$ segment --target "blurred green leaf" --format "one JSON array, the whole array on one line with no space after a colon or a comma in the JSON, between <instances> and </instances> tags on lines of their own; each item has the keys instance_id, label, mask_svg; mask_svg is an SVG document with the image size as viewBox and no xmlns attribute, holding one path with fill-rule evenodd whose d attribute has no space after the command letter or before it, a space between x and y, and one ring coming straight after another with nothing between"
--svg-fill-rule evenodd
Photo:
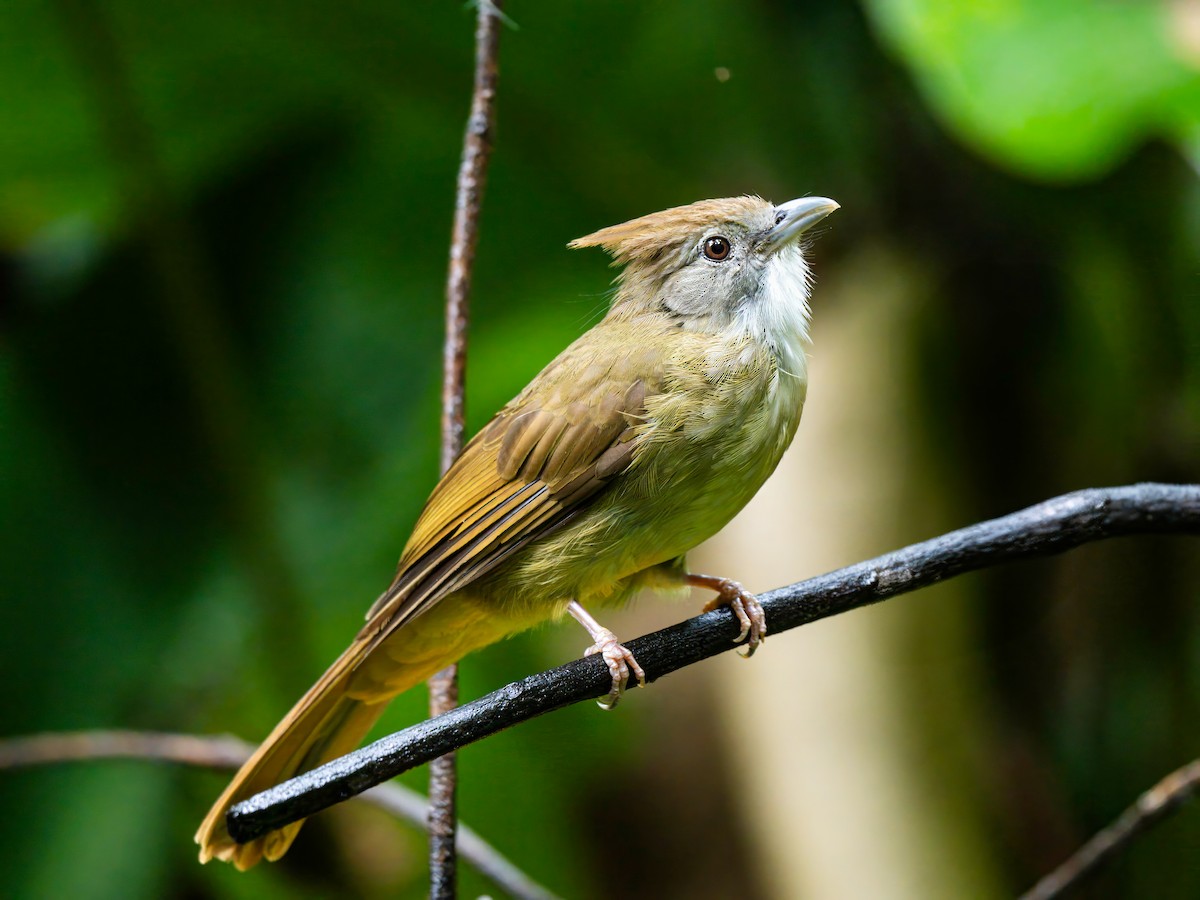
<instances>
[{"instance_id":1,"label":"blurred green leaf","mask_svg":"<svg viewBox=\"0 0 1200 900\"><path fill-rule=\"evenodd\" d=\"M933 109L960 138L988 159L1027 176L1065 182L1094 178L1111 169L1141 141L1160 136L1194 152L1194 137L1200 124L1200 49L1183 20L1189 5L1164 2L1125 3L1084 0L971 0L870 0L866 5L881 36L908 66Z\"/></svg>"}]
</instances>

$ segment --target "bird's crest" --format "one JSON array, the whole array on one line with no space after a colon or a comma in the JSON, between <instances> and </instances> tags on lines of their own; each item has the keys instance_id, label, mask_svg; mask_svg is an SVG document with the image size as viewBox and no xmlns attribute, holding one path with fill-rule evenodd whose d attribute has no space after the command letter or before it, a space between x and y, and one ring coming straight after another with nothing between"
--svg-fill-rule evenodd
<instances>
[{"instance_id":1,"label":"bird's crest","mask_svg":"<svg viewBox=\"0 0 1200 900\"><path fill-rule=\"evenodd\" d=\"M768 206L767 202L756 196L744 196L700 201L689 205L668 209L605 228L570 242L569 248L600 247L613 257L615 264L624 264L636 261L656 261L667 251L685 244L689 245L697 238L697 232L729 222L745 222L755 213Z\"/></svg>"}]
</instances>

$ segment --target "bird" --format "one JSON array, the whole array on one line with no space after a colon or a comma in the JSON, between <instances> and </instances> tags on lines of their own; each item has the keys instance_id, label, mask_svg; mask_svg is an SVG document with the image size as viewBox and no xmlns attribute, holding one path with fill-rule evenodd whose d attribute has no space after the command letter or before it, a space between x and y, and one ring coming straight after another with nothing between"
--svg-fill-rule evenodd
<instances>
[{"instance_id":1,"label":"bird","mask_svg":"<svg viewBox=\"0 0 1200 900\"><path fill-rule=\"evenodd\" d=\"M235 803L357 748L390 700L475 650L547 620L570 614L584 626L612 675L612 688L600 705L614 707L631 676L645 683L638 660L586 608L618 605L642 588L678 594L695 585L717 592L705 610L728 604L742 625L737 639L748 656L765 640L767 626L761 604L735 580L689 572L685 554L724 526L762 486L795 436L806 396L811 282L805 235L840 206L825 197L806 197L775 205L755 195L701 201L645 215L569 242L571 248L601 247L620 270L607 315L557 356L474 437L432 491L401 556L394 579L371 607L354 641L283 718L219 796L195 834L201 862L222 859L242 869L283 856L303 822L292 823L246 843L235 843L226 828L225 815Z\"/></svg>"}]
</instances>

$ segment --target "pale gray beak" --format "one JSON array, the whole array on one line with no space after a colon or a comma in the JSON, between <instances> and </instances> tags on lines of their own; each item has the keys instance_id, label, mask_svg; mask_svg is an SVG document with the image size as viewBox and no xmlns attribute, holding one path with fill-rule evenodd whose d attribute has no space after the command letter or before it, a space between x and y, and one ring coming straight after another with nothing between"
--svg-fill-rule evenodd
<instances>
[{"instance_id":1,"label":"pale gray beak","mask_svg":"<svg viewBox=\"0 0 1200 900\"><path fill-rule=\"evenodd\" d=\"M761 252L769 255L790 244L799 236L839 208L839 204L830 199L822 197L806 197L793 200L775 207L775 224L764 238L760 247Z\"/></svg>"}]
</instances>

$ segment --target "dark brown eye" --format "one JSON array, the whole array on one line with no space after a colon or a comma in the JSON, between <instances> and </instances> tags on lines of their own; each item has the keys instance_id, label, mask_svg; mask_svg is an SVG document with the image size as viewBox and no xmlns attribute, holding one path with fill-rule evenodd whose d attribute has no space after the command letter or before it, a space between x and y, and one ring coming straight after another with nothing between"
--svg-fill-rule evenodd
<instances>
[{"instance_id":1,"label":"dark brown eye","mask_svg":"<svg viewBox=\"0 0 1200 900\"><path fill-rule=\"evenodd\" d=\"M713 236L706 239L703 246L704 255L710 260L721 261L727 258L731 249L730 242L724 236Z\"/></svg>"}]
</instances>

